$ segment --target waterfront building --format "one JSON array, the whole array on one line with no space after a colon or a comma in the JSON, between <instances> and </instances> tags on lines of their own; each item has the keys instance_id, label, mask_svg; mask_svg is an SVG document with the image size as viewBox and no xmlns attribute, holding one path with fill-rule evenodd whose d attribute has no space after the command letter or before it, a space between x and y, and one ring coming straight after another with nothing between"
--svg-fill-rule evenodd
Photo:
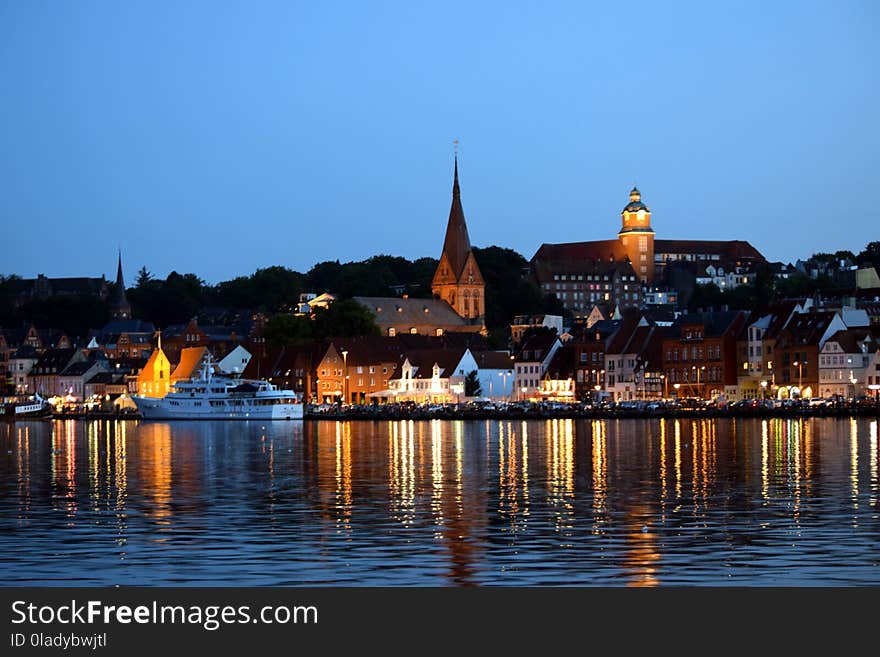
<instances>
[{"instance_id":1,"label":"waterfront building","mask_svg":"<svg viewBox=\"0 0 880 657\"><path fill-rule=\"evenodd\" d=\"M389 389L390 379L394 377L401 360L401 346L396 340L380 337L360 337L362 338L333 339L326 346L316 365L317 401L324 403L363 403L370 399L375 398L376 394Z\"/></svg>"},{"instance_id":2,"label":"waterfront building","mask_svg":"<svg viewBox=\"0 0 880 657\"><path fill-rule=\"evenodd\" d=\"M868 377L873 375L869 368L873 361L874 354L880 349L880 327L846 328L848 329L838 331L826 340L819 352L819 383L818 394L825 398L836 396L851 398L861 394L873 381L869 382Z\"/></svg>"},{"instance_id":3,"label":"waterfront building","mask_svg":"<svg viewBox=\"0 0 880 657\"><path fill-rule=\"evenodd\" d=\"M43 351L39 359L34 365L28 376L29 382L29 391L38 393L44 397L62 396L66 395L66 389L61 386L59 379L60 374L73 363L84 362L88 359L85 354L80 350L72 348L51 348Z\"/></svg>"},{"instance_id":4,"label":"waterfront building","mask_svg":"<svg viewBox=\"0 0 880 657\"><path fill-rule=\"evenodd\" d=\"M534 333L526 338L514 356L514 392L516 399L524 400L536 398L541 388L541 383L556 352L562 345L560 338L555 332L549 330Z\"/></svg>"},{"instance_id":5,"label":"waterfront building","mask_svg":"<svg viewBox=\"0 0 880 657\"><path fill-rule=\"evenodd\" d=\"M158 345L152 353L143 367L137 375L137 395L142 397L161 398L168 394L171 381L171 364L162 347L161 338Z\"/></svg>"},{"instance_id":6,"label":"waterfront building","mask_svg":"<svg viewBox=\"0 0 880 657\"><path fill-rule=\"evenodd\" d=\"M237 375L242 374L245 370L252 357L251 352L241 345L238 345L217 362L217 368L222 372Z\"/></svg>"},{"instance_id":7,"label":"waterfront building","mask_svg":"<svg viewBox=\"0 0 880 657\"><path fill-rule=\"evenodd\" d=\"M839 331L844 330L846 326L838 313L834 311L812 311L794 314L779 332L774 347L777 393L779 398L800 397L808 398L819 395L819 352L830 337Z\"/></svg>"},{"instance_id":8,"label":"waterfront building","mask_svg":"<svg viewBox=\"0 0 880 657\"><path fill-rule=\"evenodd\" d=\"M660 397L663 392L663 382L662 342L666 335L666 329L651 324L642 313L629 313L620 324L606 346L604 366L605 374L605 390L614 401L624 401Z\"/></svg>"},{"instance_id":9,"label":"waterfront building","mask_svg":"<svg viewBox=\"0 0 880 657\"><path fill-rule=\"evenodd\" d=\"M86 398L86 383L99 372L107 372L109 368L106 358L101 355L99 357L89 356L84 360L71 363L59 373L56 394L65 398L66 401L81 402Z\"/></svg>"},{"instance_id":10,"label":"waterfront building","mask_svg":"<svg viewBox=\"0 0 880 657\"><path fill-rule=\"evenodd\" d=\"M477 371L478 365L468 347L448 347L450 348L412 350L408 351L394 374L389 377L388 390L375 393L371 396L387 401L443 404L461 402L465 400L465 378L471 372Z\"/></svg>"},{"instance_id":11,"label":"waterfront building","mask_svg":"<svg viewBox=\"0 0 880 657\"><path fill-rule=\"evenodd\" d=\"M540 382L540 387L536 394L536 398L542 401L572 403L576 401L575 369L575 348L569 344L562 344L555 352Z\"/></svg>"},{"instance_id":12,"label":"waterfront building","mask_svg":"<svg viewBox=\"0 0 880 657\"><path fill-rule=\"evenodd\" d=\"M668 387L677 390L678 397L696 397L710 399L722 397L729 401L737 400L737 338L747 319L747 313L743 311L725 311L710 313L697 313L681 315L668 330L662 344L663 371Z\"/></svg>"},{"instance_id":13,"label":"waterfront building","mask_svg":"<svg viewBox=\"0 0 880 657\"><path fill-rule=\"evenodd\" d=\"M25 394L33 392L28 377L34 366L39 360L40 356L33 346L26 344L20 347L10 354L8 362L8 377L12 390L16 394Z\"/></svg>"},{"instance_id":14,"label":"waterfront building","mask_svg":"<svg viewBox=\"0 0 880 657\"><path fill-rule=\"evenodd\" d=\"M584 401L598 398L601 391L604 387L606 379L605 362L605 355L611 338L618 329L622 319L597 321L590 324L590 319L575 323L570 332L572 337L568 344L574 349L576 398Z\"/></svg>"},{"instance_id":15,"label":"waterfront building","mask_svg":"<svg viewBox=\"0 0 880 657\"><path fill-rule=\"evenodd\" d=\"M472 354L477 365L478 378L482 392L481 396L499 400L510 400L514 398L514 387L515 383L514 370L514 357L508 351L478 350L472 350Z\"/></svg>"}]
</instances>

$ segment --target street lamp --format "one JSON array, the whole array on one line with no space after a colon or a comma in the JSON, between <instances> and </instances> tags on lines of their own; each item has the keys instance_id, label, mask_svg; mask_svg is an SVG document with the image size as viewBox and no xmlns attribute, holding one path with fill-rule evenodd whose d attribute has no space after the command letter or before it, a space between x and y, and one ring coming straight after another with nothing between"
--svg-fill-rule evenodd
<instances>
[{"instance_id":1,"label":"street lamp","mask_svg":"<svg viewBox=\"0 0 880 657\"><path fill-rule=\"evenodd\" d=\"M346 404L347 381L348 377L347 366L347 357L348 351L344 349L341 352L343 357L344 365L343 377L342 386L342 402Z\"/></svg>"},{"instance_id":2,"label":"street lamp","mask_svg":"<svg viewBox=\"0 0 880 657\"><path fill-rule=\"evenodd\" d=\"M761 380L760 385L762 389L762 398L766 400L766 391L768 384L769 383L765 380Z\"/></svg>"},{"instance_id":3,"label":"street lamp","mask_svg":"<svg viewBox=\"0 0 880 657\"><path fill-rule=\"evenodd\" d=\"M678 392L680 388L681 384L679 383L674 383L673 385L675 392L676 398L678 398L679 394Z\"/></svg>"},{"instance_id":4,"label":"street lamp","mask_svg":"<svg viewBox=\"0 0 880 657\"><path fill-rule=\"evenodd\" d=\"M668 380L665 374L661 374L660 377L663 383L663 395L664 399L668 399Z\"/></svg>"},{"instance_id":5,"label":"street lamp","mask_svg":"<svg viewBox=\"0 0 880 657\"><path fill-rule=\"evenodd\" d=\"M799 381L798 385L799 391L799 396L803 397L802 382L802 370L803 366L807 364L807 361L794 361L793 364L796 367L798 367L799 375Z\"/></svg>"},{"instance_id":6,"label":"street lamp","mask_svg":"<svg viewBox=\"0 0 880 657\"><path fill-rule=\"evenodd\" d=\"M527 387L523 386L522 388L521 386L521 401L525 400L526 398Z\"/></svg>"},{"instance_id":7,"label":"street lamp","mask_svg":"<svg viewBox=\"0 0 880 657\"><path fill-rule=\"evenodd\" d=\"M692 370L696 371L696 392L698 397L703 398L700 388L700 370L705 371L705 366L698 367L696 366L692 366Z\"/></svg>"}]
</instances>

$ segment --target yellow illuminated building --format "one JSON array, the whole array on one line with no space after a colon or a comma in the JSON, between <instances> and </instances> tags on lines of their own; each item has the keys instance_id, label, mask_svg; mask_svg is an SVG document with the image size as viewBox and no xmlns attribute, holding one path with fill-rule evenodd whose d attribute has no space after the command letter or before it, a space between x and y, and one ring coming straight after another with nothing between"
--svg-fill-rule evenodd
<instances>
[{"instance_id":1,"label":"yellow illuminated building","mask_svg":"<svg viewBox=\"0 0 880 657\"><path fill-rule=\"evenodd\" d=\"M153 352L145 365L138 375L137 382L138 395L142 397L161 398L168 394L171 375L171 364L160 345Z\"/></svg>"}]
</instances>

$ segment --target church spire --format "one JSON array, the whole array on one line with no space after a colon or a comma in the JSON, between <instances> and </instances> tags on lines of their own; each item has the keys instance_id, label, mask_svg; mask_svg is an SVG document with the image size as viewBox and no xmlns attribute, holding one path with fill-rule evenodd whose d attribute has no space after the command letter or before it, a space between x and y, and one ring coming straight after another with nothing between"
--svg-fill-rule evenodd
<instances>
[{"instance_id":1,"label":"church spire","mask_svg":"<svg viewBox=\"0 0 880 657\"><path fill-rule=\"evenodd\" d=\"M121 260L121 249L118 253L117 273L114 293L110 305L111 315L113 319L131 319L131 306L127 300Z\"/></svg>"},{"instance_id":2,"label":"church spire","mask_svg":"<svg viewBox=\"0 0 880 657\"><path fill-rule=\"evenodd\" d=\"M460 195L457 154L454 161L454 175L452 200L444 243L443 252L446 256L453 275L457 278L462 274L468 256L471 251L471 247L462 205Z\"/></svg>"},{"instance_id":3,"label":"church spire","mask_svg":"<svg viewBox=\"0 0 880 657\"><path fill-rule=\"evenodd\" d=\"M454 159L454 169L452 198L443 247L438 266L432 281L432 291L435 296L447 302L458 315L469 320L476 321L481 320L484 315L483 297L485 285L473 254L463 210L460 195L457 152Z\"/></svg>"}]
</instances>

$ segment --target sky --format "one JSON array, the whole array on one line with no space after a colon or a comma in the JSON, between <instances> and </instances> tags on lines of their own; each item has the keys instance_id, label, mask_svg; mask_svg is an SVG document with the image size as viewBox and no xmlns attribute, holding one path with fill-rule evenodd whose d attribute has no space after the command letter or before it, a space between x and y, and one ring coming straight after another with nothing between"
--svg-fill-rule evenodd
<instances>
[{"instance_id":1,"label":"sky","mask_svg":"<svg viewBox=\"0 0 880 657\"><path fill-rule=\"evenodd\" d=\"M156 276L193 271L211 284L276 264L306 272L315 262L360 260L378 254L439 257L451 200L453 141L458 139L462 200L473 245L511 247L529 259L542 243L615 238L631 186L639 185L658 239L746 239L771 260L793 261L819 251L858 250L880 237L880 165L879 3L870 0L830 2L294 2L169 2L63 2L0 0L0 211L5 245L0 250L0 274L115 277L116 249L122 250L127 283L143 265Z\"/></svg>"}]
</instances>

